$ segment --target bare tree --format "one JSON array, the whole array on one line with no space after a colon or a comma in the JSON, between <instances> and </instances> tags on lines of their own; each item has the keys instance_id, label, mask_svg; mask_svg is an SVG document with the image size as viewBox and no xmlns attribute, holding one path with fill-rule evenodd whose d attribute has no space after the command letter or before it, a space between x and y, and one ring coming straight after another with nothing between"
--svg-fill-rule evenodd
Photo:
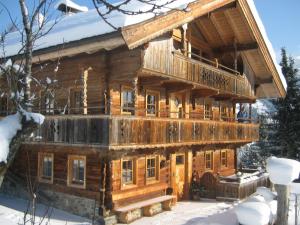
<instances>
[{"instance_id":1,"label":"bare tree","mask_svg":"<svg viewBox=\"0 0 300 225\"><path fill-rule=\"evenodd\" d=\"M48 33L56 23L55 21L46 26L49 21L45 18L41 19L42 15L47 15L52 7L53 1L51 0L41 0L35 3L32 9L29 8L25 0L19 0L22 22L21 26L18 26L7 7L2 2L0 5L7 13L11 21L11 25L9 29L2 32L0 41L1 51L2 49L0 60L0 72L1 80L4 84L1 90L1 96L7 96L10 100L13 109L16 113L16 119L20 120L21 129L18 130L13 137L9 145L9 152L7 156L7 160L0 162L0 187L2 183L7 170L13 161L23 140L31 134L38 127L38 121L35 120L35 115L31 112L35 95L31 93L31 85L32 81L36 81L33 76L32 71L32 60L34 43L40 38ZM21 42L20 49L11 57L7 57L5 48L6 38L12 30L11 27L18 32Z\"/></svg>"}]
</instances>

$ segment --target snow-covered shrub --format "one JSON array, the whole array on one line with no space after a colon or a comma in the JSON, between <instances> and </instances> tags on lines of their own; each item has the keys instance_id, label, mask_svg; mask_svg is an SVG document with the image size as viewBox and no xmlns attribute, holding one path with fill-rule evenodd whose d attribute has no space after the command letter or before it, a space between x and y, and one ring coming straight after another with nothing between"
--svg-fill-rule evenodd
<instances>
[{"instance_id":1,"label":"snow-covered shrub","mask_svg":"<svg viewBox=\"0 0 300 225\"><path fill-rule=\"evenodd\" d=\"M272 183L276 184L285 185L290 185L291 182L299 177L300 169L300 164L298 161L284 158L282 158L271 157L267 159L267 171L269 174L270 179Z\"/></svg>"},{"instance_id":2,"label":"snow-covered shrub","mask_svg":"<svg viewBox=\"0 0 300 225\"><path fill-rule=\"evenodd\" d=\"M238 220L239 223L245 225L265 225L269 223L271 216L271 212L270 208L266 203L262 202L244 202L239 205L235 208L235 212L237 216Z\"/></svg>"}]
</instances>

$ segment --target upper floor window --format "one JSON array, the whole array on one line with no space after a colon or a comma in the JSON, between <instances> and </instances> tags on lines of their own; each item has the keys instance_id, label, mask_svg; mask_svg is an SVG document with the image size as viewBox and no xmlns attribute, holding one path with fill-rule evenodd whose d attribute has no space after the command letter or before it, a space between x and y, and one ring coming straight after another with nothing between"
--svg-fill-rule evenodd
<instances>
[{"instance_id":1,"label":"upper floor window","mask_svg":"<svg viewBox=\"0 0 300 225\"><path fill-rule=\"evenodd\" d=\"M134 90L132 88L126 87L122 87L121 94L121 110L122 114L134 115L134 106L135 108L134 99Z\"/></svg>"},{"instance_id":2,"label":"upper floor window","mask_svg":"<svg viewBox=\"0 0 300 225\"><path fill-rule=\"evenodd\" d=\"M53 160L54 158L52 153L43 153L39 152L38 155L38 175L39 181L51 183L53 182Z\"/></svg>"},{"instance_id":3,"label":"upper floor window","mask_svg":"<svg viewBox=\"0 0 300 225\"><path fill-rule=\"evenodd\" d=\"M41 106L42 113L51 114L55 113L54 112L55 103L54 92L53 92L49 90L48 91L42 92L41 95L42 95L41 98L42 101Z\"/></svg>"},{"instance_id":4,"label":"upper floor window","mask_svg":"<svg viewBox=\"0 0 300 225\"><path fill-rule=\"evenodd\" d=\"M220 156L221 160L221 166L223 167L227 167L227 151L226 150L222 150L221 153L221 158Z\"/></svg>"},{"instance_id":5,"label":"upper floor window","mask_svg":"<svg viewBox=\"0 0 300 225\"><path fill-rule=\"evenodd\" d=\"M209 151L205 152L205 169L208 170L213 170L213 151Z\"/></svg>"},{"instance_id":6,"label":"upper floor window","mask_svg":"<svg viewBox=\"0 0 300 225\"><path fill-rule=\"evenodd\" d=\"M80 156L70 155L68 158L68 185L71 186L80 187L85 188L86 178L86 157L84 156Z\"/></svg>"},{"instance_id":7,"label":"upper floor window","mask_svg":"<svg viewBox=\"0 0 300 225\"><path fill-rule=\"evenodd\" d=\"M159 94L158 92L148 91L147 90L146 99L146 105L147 115L156 116L158 116L159 106L158 108L159 102Z\"/></svg>"},{"instance_id":8,"label":"upper floor window","mask_svg":"<svg viewBox=\"0 0 300 225\"><path fill-rule=\"evenodd\" d=\"M204 118L207 119L212 119L212 104L209 102L205 102L204 100Z\"/></svg>"},{"instance_id":9,"label":"upper floor window","mask_svg":"<svg viewBox=\"0 0 300 225\"><path fill-rule=\"evenodd\" d=\"M223 105L221 105L220 108L220 112L221 120L225 120L224 121L228 120L228 110L227 106Z\"/></svg>"},{"instance_id":10,"label":"upper floor window","mask_svg":"<svg viewBox=\"0 0 300 225\"><path fill-rule=\"evenodd\" d=\"M73 114L79 114L83 112L84 103L84 99L83 92L81 88L75 88L70 90L70 112Z\"/></svg>"}]
</instances>

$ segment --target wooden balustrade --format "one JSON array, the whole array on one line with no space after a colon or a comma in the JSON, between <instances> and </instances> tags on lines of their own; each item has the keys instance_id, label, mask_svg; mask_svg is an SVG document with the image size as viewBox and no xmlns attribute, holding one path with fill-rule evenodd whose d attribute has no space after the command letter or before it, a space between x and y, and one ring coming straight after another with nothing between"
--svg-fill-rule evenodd
<instances>
[{"instance_id":1,"label":"wooden balustrade","mask_svg":"<svg viewBox=\"0 0 300 225\"><path fill-rule=\"evenodd\" d=\"M246 75L241 75L237 72L229 71L224 69L220 66L213 66L199 60L192 59L184 56L176 52L169 55L165 53L163 54L161 53L159 57L155 54L147 54L144 59L145 61L144 65L144 69L174 77L193 82L197 83L203 86L203 87L217 89L221 92L234 95L240 95L246 97L254 97L251 89L251 85L245 76Z\"/></svg>"},{"instance_id":2,"label":"wooden balustrade","mask_svg":"<svg viewBox=\"0 0 300 225\"><path fill-rule=\"evenodd\" d=\"M249 142L258 140L259 136L259 125L257 124L230 122L213 121L182 119L154 118L129 116L116 116L98 115L96 116L73 116L69 117L59 116L48 116L44 124L37 131L32 141L48 142L53 143L84 144L90 144L108 146L118 148L130 147L137 146L152 147L156 145L162 146L167 145L192 145L203 144Z\"/></svg>"}]
</instances>

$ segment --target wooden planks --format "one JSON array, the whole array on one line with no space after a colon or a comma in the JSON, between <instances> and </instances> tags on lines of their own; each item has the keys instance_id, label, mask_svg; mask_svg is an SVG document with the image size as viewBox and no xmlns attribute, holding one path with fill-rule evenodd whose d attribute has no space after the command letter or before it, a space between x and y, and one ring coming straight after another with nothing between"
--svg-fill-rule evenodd
<instances>
[{"instance_id":1,"label":"wooden planks","mask_svg":"<svg viewBox=\"0 0 300 225\"><path fill-rule=\"evenodd\" d=\"M98 116L87 116L86 118L78 116L68 117L47 117L45 122L36 133L37 139L31 140L34 141L53 143L76 144L92 144L106 146L114 149L114 147L127 148L131 146L164 145L172 144L191 145L195 145L221 143L228 143L251 142L259 139L259 124L253 124L230 122L211 120L173 119L147 117L111 116L100 115Z\"/></svg>"}]
</instances>

